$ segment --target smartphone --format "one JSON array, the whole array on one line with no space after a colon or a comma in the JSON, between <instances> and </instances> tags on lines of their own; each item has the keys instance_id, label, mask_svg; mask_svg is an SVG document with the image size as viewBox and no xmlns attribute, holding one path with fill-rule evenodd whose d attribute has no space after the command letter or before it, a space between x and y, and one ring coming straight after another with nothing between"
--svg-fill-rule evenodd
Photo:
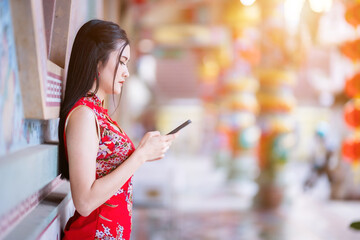
<instances>
[{"instance_id":1,"label":"smartphone","mask_svg":"<svg viewBox=\"0 0 360 240\"><path fill-rule=\"evenodd\" d=\"M167 134L167 135L176 133L177 132L186 126L191 123L191 120L188 120L186 121L177 127Z\"/></svg>"}]
</instances>

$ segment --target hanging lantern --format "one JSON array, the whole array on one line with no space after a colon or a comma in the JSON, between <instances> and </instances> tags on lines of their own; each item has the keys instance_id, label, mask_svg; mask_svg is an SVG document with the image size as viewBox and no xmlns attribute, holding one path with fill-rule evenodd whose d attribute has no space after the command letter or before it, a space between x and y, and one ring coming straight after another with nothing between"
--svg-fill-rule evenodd
<instances>
[{"instance_id":1,"label":"hanging lantern","mask_svg":"<svg viewBox=\"0 0 360 240\"><path fill-rule=\"evenodd\" d=\"M344 43L340 46L340 51L347 57L354 61L359 60L360 60L360 39L357 39L353 41L348 41Z\"/></svg>"},{"instance_id":2,"label":"hanging lantern","mask_svg":"<svg viewBox=\"0 0 360 240\"><path fill-rule=\"evenodd\" d=\"M360 96L360 73L357 73L357 74L350 78L346 80L345 87L345 93L351 98L352 98L356 96Z\"/></svg>"},{"instance_id":3,"label":"hanging lantern","mask_svg":"<svg viewBox=\"0 0 360 240\"><path fill-rule=\"evenodd\" d=\"M360 72L352 77L346 80L345 87L344 91L349 97L354 99L347 102L344 107L344 118L347 125L351 127L356 128L355 135L351 137L345 139L342 144L342 153L344 160L357 164L360 160L360 134L359 136L360 122ZM340 46L340 50L342 54L351 59L354 63L360 59L360 38L352 41L348 41L344 43ZM356 0L349 4L346 9L345 16L346 21L350 24L356 29L360 24L360 1Z\"/></svg>"},{"instance_id":4,"label":"hanging lantern","mask_svg":"<svg viewBox=\"0 0 360 240\"><path fill-rule=\"evenodd\" d=\"M359 24L360 26L360 3L356 3L348 6L346 11L345 16L346 21L354 27L356 28Z\"/></svg>"},{"instance_id":5,"label":"hanging lantern","mask_svg":"<svg viewBox=\"0 0 360 240\"><path fill-rule=\"evenodd\" d=\"M345 160L351 163L358 162L360 159L360 139L354 138L355 137L351 137L344 140L342 146L342 153L344 160Z\"/></svg>"},{"instance_id":6,"label":"hanging lantern","mask_svg":"<svg viewBox=\"0 0 360 240\"><path fill-rule=\"evenodd\" d=\"M346 104L344 110L344 118L347 124L351 127L356 128L360 127L360 100L358 99L354 99L356 100L352 100L347 103Z\"/></svg>"}]
</instances>

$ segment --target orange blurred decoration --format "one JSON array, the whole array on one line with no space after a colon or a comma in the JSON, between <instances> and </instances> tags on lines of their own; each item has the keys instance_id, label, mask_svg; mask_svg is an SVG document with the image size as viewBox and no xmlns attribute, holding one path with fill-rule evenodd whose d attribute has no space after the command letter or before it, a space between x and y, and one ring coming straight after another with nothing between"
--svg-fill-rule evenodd
<instances>
[{"instance_id":1,"label":"orange blurred decoration","mask_svg":"<svg viewBox=\"0 0 360 240\"><path fill-rule=\"evenodd\" d=\"M351 127L355 128L359 128L360 126L360 100L351 100L345 105L344 112L344 117L347 124Z\"/></svg>"},{"instance_id":2,"label":"orange blurred decoration","mask_svg":"<svg viewBox=\"0 0 360 240\"><path fill-rule=\"evenodd\" d=\"M350 138L348 138L344 140L342 146L342 154L345 160L351 163L358 162L360 159L360 139Z\"/></svg>"},{"instance_id":3,"label":"orange blurred decoration","mask_svg":"<svg viewBox=\"0 0 360 240\"><path fill-rule=\"evenodd\" d=\"M360 39L357 39L353 41L348 41L344 43L340 46L340 51L347 57L354 61L359 60L360 60Z\"/></svg>"},{"instance_id":4,"label":"orange blurred decoration","mask_svg":"<svg viewBox=\"0 0 360 240\"><path fill-rule=\"evenodd\" d=\"M253 66L254 66L260 63L261 55L261 53L259 49L255 46L252 46L246 49L243 49L239 50L238 54L240 58L244 59L245 60Z\"/></svg>"},{"instance_id":5,"label":"orange blurred decoration","mask_svg":"<svg viewBox=\"0 0 360 240\"><path fill-rule=\"evenodd\" d=\"M354 27L358 27L356 26L360 25L360 3L354 3L348 6L346 11L345 16L346 21Z\"/></svg>"},{"instance_id":6,"label":"orange blurred decoration","mask_svg":"<svg viewBox=\"0 0 360 240\"><path fill-rule=\"evenodd\" d=\"M258 157L258 163L260 170L263 170L267 168L270 163L268 153L271 152L271 141L274 137L274 134L268 133L262 133L259 140L259 143L257 151Z\"/></svg>"},{"instance_id":7,"label":"orange blurred decoration","mask_svg":"<svg viewBox=\"0 0 360 240\"><path fill-rule=\"evenodd\" d=\"M257 95L261 110L261 111L266 112L274 112L289 113L294 109L296 104L296 100L294 96L290 95L285 95L277 94L271 93L273 94L260 93Z\"/></svg>"},{"instance_id":8,"label":"orange blurred decoration","mask_svg":"<svg viewBox=\"0 0 360 240\"><path fill-rule=\"evenodd\" d=\"M357 73L357 74L350 78L346 80L345 87L345 93L351 98L352 98L356 96L360 96L360 73Z\"/></svg>"}]
</instances>

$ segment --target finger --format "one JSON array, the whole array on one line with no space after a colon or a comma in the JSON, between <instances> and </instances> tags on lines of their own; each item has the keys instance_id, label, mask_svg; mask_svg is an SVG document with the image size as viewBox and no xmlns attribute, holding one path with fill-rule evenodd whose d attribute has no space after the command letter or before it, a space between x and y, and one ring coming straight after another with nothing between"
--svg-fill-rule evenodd
<instances>
[{"instance_id":1,"label":"finger","mask_svg":"<svg viewBox=\"0 0 360 240\"><path fill-rule=\"evenodd\" d=\"M158 131L152 131L147 133L151 136L160 136L160 132Z\"/></svg>"},{"instance_id":2,"label":"finger","mask_svg":"<svg viewBox=\"0 0 360 240\"><path fill-rule=\"evenodd\" d=\"M177 138L178 134L178 133L174 134L171 134L163 136L163 140L167 142L172 141L176 138Z\"/></svg>"},{"instance_id":3,"label":"finger","mask_svg":"<svg viewBox=\"0 0 360 240\"><path fill-rule=\"evenodd\" d=\"M170 146L166 146L163 150L162 152L164 153L168 151L169 147Z\"/></svg>"}]
</instances>

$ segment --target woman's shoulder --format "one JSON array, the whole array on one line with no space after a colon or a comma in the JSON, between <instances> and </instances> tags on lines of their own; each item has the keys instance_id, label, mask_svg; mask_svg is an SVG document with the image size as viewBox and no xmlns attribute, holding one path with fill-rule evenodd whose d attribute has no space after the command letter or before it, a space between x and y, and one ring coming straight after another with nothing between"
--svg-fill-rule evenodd
<instances>
[{"instance_id":1,"label":"woman's shoulder","mask_svg":"<svg viewBox=\"0 0 360 240\"><path fill-rule=\"evenodd\" d=\"M88 120L92 120L94 117L94 115L96 119L96 110L98 107L97 99L96 99L92 96L84 96L79 99L73 106L69 112L67 116L67 120L66 122L70 120L70 116L71 116L71 120L80 121L80 122Z\"/></svg>"},{"instance_id":2,"label":"woman's shoulder","mask_svg":"<svg viewBox=\"0 0 360 240\"><path fill-rule=\"evenodd\" d=\"M98 129L95 131L99 132L97 124L97 121L94 111L89 107L85 105L79 105L72 110L68 116L68 117L65 124L65 128L67 131L69 126L71 130L72 129L82 129L84 128L89 130L91 128ZM96 123L95 125L94 123L94 118Z\"/></svg>"},{"instance_id":3,"label":"woman's shoulder","mask_svg":"<svg viewBox=\"0 0 360 240\"><path fill-rule=\"evenodd\" d=\"M98 120L103 118L102 116L106 110L101 106L102 103L96 95L88 95L83 97L82 97L77 101L69 112L67 117L67 121L66 122L70 120L70 115L76 115L73 117L71 117L72 121L80 122L93 120L95 116L95 118L98 125Z\"/></svg>"},{"instance_id":4,"label":"woman's shoulder","mask_svg":"<svg viewBox=\"0 0 360 240\"><path fill-rule=\"evenodd\" d=\"M73 108L69 113L68 118L67 116L67 121L72 122L78 122L80 123L94 119L94 112L91 107L88 106L83 104L79 104Z\"/></svg>"},{"instance_id":5,"label":"woman's shoulder","mask_svg":"<svg viewBox=\"0 0 360 240\"><path fill-rule=\"evenodd\" d=\"M92 127L94 126L94 118L96 123L95 127L97 131L99 135L99 129L98 116L100 107L99 106L99 102L98 98L94 98L93 96L86 96L82 97L75 103L73 107L68 114L65 124L65 128L69 124L76 128L81 128L85 126Z\"/></svg>"}]
</instances>

